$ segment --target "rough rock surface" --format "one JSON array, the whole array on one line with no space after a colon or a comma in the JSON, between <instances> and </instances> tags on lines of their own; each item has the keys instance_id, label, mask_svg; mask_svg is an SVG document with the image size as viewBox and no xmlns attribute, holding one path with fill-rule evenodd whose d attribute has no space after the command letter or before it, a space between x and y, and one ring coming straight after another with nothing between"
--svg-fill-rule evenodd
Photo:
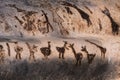
<instances>
[{"instance_id":1,"label":"rough rock surface","mask_svg":"<svg viewBox=\"0 0 120 80\"><path fill-rule=\"evenodd\" d=\"M71 33L86 33L88 34L113 35L115 31L116 33L118 30L118 36L119 34L119 25L120 15L119 17L120 11L119 0L111 1L113 0L98 0L100 1L94 0L88 0L82 1L84 0L79 0L71 1L73 0L67 1L63 0L50 0L46 1L38 0L33 1L31 0L18 0L20 1L12 0L1 0L0 11L0 23L1 27L0 32L7 35L12 35L21 36L30 35L34 36L49 35L61 35L68 36L73 34ZM111 21L109 17L105 14L102 12L107 12L108 9L110 15L114 22ZM113 25L113 28L112 25L114 23L118 24L118 28L114 30L112 29L117 26Z\"/></svg>"},{"instance_id":2,"label":"rough rock surface","mask_svg":"<svg viewBox=\"0 0 120 80\"><path fill-rule=\"evenodd\" d=\"M30 45L37 45L38 47L38 52L35 53L35 57L37 61L38 60L42 61L43 56L40 51L40 48L43 47L47 46L47 42L51 40L51 45L52 53L49 57L51 61L51 59L58 59L58 53L56 50L56 46L63 46L63 41L67 41L69 45L70 44L74 43L76 52L81 52L85 57L86 55L85 53L81 51L81 46L86 46L87 49L89 53L94 53L96 54L95 61L97 62L98 58L102 57L101 56L101 50L103 53L106 48L106 52L105 57L108 62L112 65L116 65L113 69L113 74L115 71L116 75L115 78L110 78L113 76L111 71L110 76L108 74L111 69L112 71L112 68L104 73L107 77L106 80L119 80L120 79L119 75L120 75L119 69L120 51L120 32L119 28L120 24L120 0L0 0L0 45L4 45L3 46L5 50L5 59L8 60L14 61L16 53L14 49L14 47L17 45L13 44L17 41L19 46L23 47L23 51L21 55L23 60L28 60L30 53L29 48L26 44L26 42L30 43ZM71 59L75 59L74 55L71 50L71 49L65 51L65 59L67 60ZM41 65L47 66L51 63L44 64L44 60L42 63L35 63ZM68 69L69 67L68 72L71 70L71 66L69 66L73 63L68 64L67 62ZM23 64L29 66L27 65L32 65L32 64L21 62L18 66L22 63ZM97 78L91 77L94 78L89 80L96 80L100 79L100 80L104 79ZM56 72L58 67L57 62L52 61L55 63L56 67ZM99 66L93 63L93 66L101 69ZM88 70L94 71L92 67L91 66ZM83 74L81 79L79 80L83 80L84 76ZM109 63L105 63L105 67ZM84 68L84 64L83 62L83 67L81 68ZM54 70L51 67L50 70ZM70 78L67 74L68 79ZM48 80L46 79L40 79L43 80ZM100 73L97 77L101 75ZM64 67L67 64L65 63ZM100 66L104 66L102 65L100 64ZM62 69L63 71L64 73L64 69ZM79 72L77 73L81 73L83 72ZM88 74L88 76L92 76L90 75ZM84 80L88 80L90 79L86 79ZM48 69L49 71L49 68L45 68ZM62 65L62 63L59 64ZM10 65L13 66L13 64ZM27 75L30 76L30 74ZM68 44L67 47L69 46ZM52 80L52 76L51 79Z\"/></svg>"}]
</instances>

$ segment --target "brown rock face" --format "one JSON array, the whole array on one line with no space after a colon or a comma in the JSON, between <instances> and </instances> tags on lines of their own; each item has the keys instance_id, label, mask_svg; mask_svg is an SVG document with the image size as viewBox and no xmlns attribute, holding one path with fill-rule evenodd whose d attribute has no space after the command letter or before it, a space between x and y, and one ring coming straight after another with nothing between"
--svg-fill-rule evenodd
<instances>
[{"instance_id":1,"label":"brown rock face","mask_svg":"<svg viewBox=\"0 0 120 80\"><path fill-rule=\"evenodd\" d=\"M105 35L103 34L112 35L119 35L119 23L120 15L119 17L120 11L120 6L118 5L119 1L114 1L110 0L108 1L100 0L102 1L92 0L84 1L80 0L72 1L57 1L59 0L52 1L54 0L46 1L38 0L34 1L28 0L25 2L22 0L17 3L14 1L8 1L6 0L6 4L5 1L2 1L0 8L1 8L0 13L0 24L2 27L0 30L1 31L7 35L12 34L21 35L27 35L38 36L43 35L57 34L67 36L71 35L71 32L77 33L96 34ZM8 30L9 30L9 32L5 32Z\"/></svg>"}]
</instances>

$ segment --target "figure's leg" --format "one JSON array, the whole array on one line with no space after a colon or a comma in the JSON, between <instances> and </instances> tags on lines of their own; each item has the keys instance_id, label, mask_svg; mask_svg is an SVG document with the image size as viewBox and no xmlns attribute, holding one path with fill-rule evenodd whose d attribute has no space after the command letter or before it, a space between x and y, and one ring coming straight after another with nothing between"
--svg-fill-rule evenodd
<instances>
[{"instance_id":1,"label":"figure's leg","mask_svg":"<svg viewBox=\"0 0 120 80\"><path fill-rule=\"evenodd\" d=\"M32 33L34 37L35 35L34 31L33 30Z\"/></svg>"},{"instance_id":2,"label":"figure's leg","mask_svg":"<svg viewBox=\"0 0 120 80\"><path fill-rule=\"evenodd\" d=\"M47 22L47 29L46 33L50 32L49 31L49 26Z\"/></svg>"},{"instance_id":3,"label":"figure's leg","mask_svg":"<svg viewBox=\"0 0 120 80\"><path fill-rule=\"evenodd\" d=\"M47 59L46 58L46 55L45 54L43 60Z\"/></svg>"},{"instance_id":4,"label":"figure's leg","mask_svg":"<svg viewBox=\"0 0 120 80\"><path fill-rule=\"evenodd\" d=\"M93 58L90 58L88 63L91 64L93 60Z\"/></svg>"},{"instance_id":5,"label":"figure's leg","mask_svg":"<svg viewBox=\"0 0 120 80\"><path fill-rule=\"evenodd\" d=\"M45 58L45 54L43 59L44 61Z\"/></svg>"},{"instance_id":6,"label":"figure's leg","mask_svg":"<svg viewBox=\"0 0 120 80\"><path fill-rule=\"evenodd\" d=\"M1 63L4 63L4 54L2 52L1 59Z\"/></svg>"},{"instance_id":7,"label":"figure's leg","mask_svg":"<svg viewBox=\"0 0 120 80\"><path fill-rule=\"evenodd\" d=\"M101 52L101 59L103 57Z\"/></svg>"},{"instance_id":8,"label":"figure's leg","mask_svg":"<svg viewBox=\"0 0 120 80\"><path fill-rule=\"evenodd\" d=\"M51 27L52 32L54 30L51 24L49 23L48 22L50 29Z\"/></svg>"},{"instance_id":9,"label":"figure's leg","mask_svg":"<svg viewBox=\"0 0 120 80\"><path fill-rule=\"evenodd\" d=\"M91 64L92 60L88 60L90 61L87 63Z\"/></svg>"},{"instance_id":10,"label":"figure's leg","mask_svg":"<svg viewBox=\"0 0 120 80\"><path fill-rule=\"evenodd\" d=\"M61 58L61 53L59 53L59 58Z\"/></svg>"},{"instance_id":11,"label":"figure's leg","mask_svg":"<svg viewBox=\"0 0 120 80\"><path fill-rule=\"evenodd\" d=\"M47 57L46 54L44 57L46 58L44 58L46 61Z\"/></svg>"},{"instance_id":12,"label":"figure's leg","mask_svg":"<svg viewBox=\"0 0 120 80\"><path fill-rule=\"evenodd\" d=\"M18 55L20 60L21 60L21 53L18 54L20 55Z\"/></svg>"},{"instance_id":13,"label":"figure's leg","mask_svg":"<svg viewBox=\"0 0 120 80\"><path fill-rule=\"evenodd\" d=\"M46 59L48 59L48 56L46 56Z\"/></svg>"},{"instance_id":14,"label":"figure's leg","mask_svg":"<svg viewBox=\"0 0 120 80\"><path fill-rule=\"evenodd\" d=\"M87 57L88 63L89 64L90 63L90 59L88 58Z\"/></svg>"},{"instance_id":15,"label":"figure's leg","mask_svg":"<svg viewBox=\"0 0 120 80\"><path fill-rule=\"evenodd\" d=\"M76 60L76 66L78 66L78 60Z\"/></svg>"},{"instance_id":16,"label":"figure's leg","mask_svg":"<svg viewBox=\"0 0 120 80\"><path fill-rule=\"evenodd\" d=\"M105 60L105 54L104 52L103 57Z\"/></svg>"},{"instance_id":17,"label":"figure's leg","mask_svg":"<svg viewBox=\"0 0 120 80\"><path fill-rule=\"evenodd\" d=\"M81 67L81 60L79 60L79 64Z\"/></svg>"},{"instance_id":18,"label":"figure's leg","mask_svg":"<svg viewBox=\"0 0 120 80\"><path fill-rule=\"evenodd\" d=\"M35 57L33 53L33 59L35 62Z\"/></svg>"},{"instance_id":19,"label":"figure's leg","mask_svg":"<svg viewBox=\"0 0 120 80\"><path fill-rule=\"evenodd\" d=\"M2 62L1 56L0 55L0 65Z\"/></svg>"},{"instance_id":20,"label":"figure's leg","mask_svg":"<svg viewBox=\"0 0 120 80\"><path fill-rule=\"evenodd\" d=\"M64 53L62 53L62 59L64 59Z\"/></svg>"},{"instance_id":21,"label":"figure's leg","mask_svg":"<svg viewBox=\"0 0 120 80\"><path fill-rule=\"evenodd\" d=\"M15 58L18 59L18 56L17 58L18 54L17 52Z\"/></svg>"}]
</instances>

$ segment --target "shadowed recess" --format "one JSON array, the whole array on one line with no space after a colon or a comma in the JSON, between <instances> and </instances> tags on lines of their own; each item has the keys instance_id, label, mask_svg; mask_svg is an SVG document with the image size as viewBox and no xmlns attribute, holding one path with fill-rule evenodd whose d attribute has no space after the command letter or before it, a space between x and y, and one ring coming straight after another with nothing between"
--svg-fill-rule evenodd
<instances>
[{"instance_id":1,"label":"shadowed recess","mask_svg":"<svg viewBox=\"0 0 120 80\"><path fill-rule=\"evenodd\" d=\"M63 61L56 59L51 59L53 60L49 60L37 61L32 63L31 61L31 63L26 61L14 61L9 64L8 62L8 64L0 65L0 79L3 80L67 80L65 79L72 80L107 80L107 77L105 76L110 76L109 72L113 72L114 74L114 68L110 63L109 64L107 60L103 61L100 60L102 59L98 59L93 63L89 65L89 64L83 61L81 65L82 66L75 66L75 64L73 64L73 60L69 59L71 60L61 60Z\"/></svg>"}]
</instances>

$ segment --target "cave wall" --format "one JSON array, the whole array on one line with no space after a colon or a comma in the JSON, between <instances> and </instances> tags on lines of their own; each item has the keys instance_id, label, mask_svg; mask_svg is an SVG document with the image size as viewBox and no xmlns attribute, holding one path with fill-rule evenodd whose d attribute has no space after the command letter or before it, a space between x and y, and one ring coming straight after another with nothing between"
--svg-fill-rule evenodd
<instances>
[{"instance_id":1,"label":"cave wall","mask_svg":"<svg viewBox=\"0 0 120 80\"><path fill-rule=\"evenodd\" d=\"M105 14L103 12L106 8L108 9L111 16L111 17L118 26L118 34L117 34L119 37L119 33L120 9L119 4L118 6L119 1L114 1L114 4L112 0L105 1L89 0L84 1L80 0L80 1L75 0L77 1L57 0L48 0L50 1L34 0L36 1L26 0L27 1L21 0L17 2L16 0L14 0L8 1L10 0L3 1L1 0L0 13L0 25L1 27L0 32L7 35L14 35L23 37L24 36L28 35L33 36L38 36L55 35L59 35L68 36L73 34L71 33L75 33L79 34L83 33L88 34L113 35L112 28L112 23L109 17Z\"/></svg>"}]
</instances>

